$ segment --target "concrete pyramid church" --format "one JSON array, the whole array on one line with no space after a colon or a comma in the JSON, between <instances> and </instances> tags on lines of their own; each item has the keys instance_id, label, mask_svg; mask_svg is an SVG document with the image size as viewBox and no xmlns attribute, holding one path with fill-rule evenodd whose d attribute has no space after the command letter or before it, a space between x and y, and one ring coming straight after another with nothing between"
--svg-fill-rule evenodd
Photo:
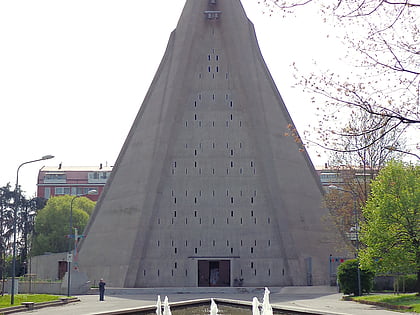
<instances>
[{"instance_id":1,"label":"concrete pyramid church","mask_svg":"<svg viewBox=\"0 0 420 315\"><path fill-rule=\"evenodd\" d=\"M239 0L187 0L176 30L172 33L163 59L117 160L110 178L85 232L87 236L79 248L79 267L91 280L105 278L108 285L118 287L272 286L329 284L329 255L333 253L335 235L325 227L326 210L322 206L322 188L307 153L293 137L284 135L293 127L293 123L261 55L252 23L248 19Z\"/></svg>"}]
</instances>

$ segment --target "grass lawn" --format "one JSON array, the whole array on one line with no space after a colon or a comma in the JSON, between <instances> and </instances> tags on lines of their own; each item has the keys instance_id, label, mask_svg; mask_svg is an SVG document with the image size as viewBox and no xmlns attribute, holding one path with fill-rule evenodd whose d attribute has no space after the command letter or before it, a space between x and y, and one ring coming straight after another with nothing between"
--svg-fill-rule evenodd
<instances>
[{"instance_id":1,"label":"grass lawn","mask_svg":"<svg viewBox=\"0 0 420 315\"><path fill-rule=\"evenodd\" d=\"M36 302L34 303L53 301L57 300L60 298L59 296L43 294L16 294L14 298L14 305L12 306L18 306L23 302ZM5 296L0 296L0 308L9 307L13 305L11 305L10 302L10 295L3 295Z\"/></svg>"},{"instance_id":2,"label":"grass lawn","mask_svg":"<svg viewBox=\"0 0 420 315\"><path fill-rule=\"evenodd\" d=\"M401 306L410 306L413 308L409 311L413 311L419 313L420 313L420 296L413 294L406 294L394 295L389 294L387 295L370 295L352 298L357 301L363 300L366 301L378 302Z\"/></svg>"}]
</instances>

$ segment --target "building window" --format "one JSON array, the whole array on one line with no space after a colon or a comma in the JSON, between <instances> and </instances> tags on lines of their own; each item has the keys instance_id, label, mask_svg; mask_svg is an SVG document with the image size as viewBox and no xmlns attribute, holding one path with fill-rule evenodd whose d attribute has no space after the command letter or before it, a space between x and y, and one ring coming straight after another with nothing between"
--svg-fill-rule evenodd
<instances>
[{"instance_id":1,"label":"building window","mask_svg":"<svg viewBox=\"0 0 420 315\"><path fill-rule=\"evenodd\" d=\"M62 173L46 173L44 177L44 183L66 183L66 174Z\"/></svg>"},{"instance_id":2,"label":"building window","mask_svg":"<svg viewBox=\"0 0 420 315\"><path fill-rule=\"evenodd\" d=\"M70 187L55 187L55 195L70 195L71 191Z\"/></svg>"},{"instance_id":3,"label":"building window","mask_svg":"<svg viewBox=\"0 0 420 315\"><path fill-rule=\"evenodd\" d=\"M110 176L110 172L89 172L88 175L88 182L91 183L96 183L100 182L101 183L105 183L109 177Z\"/></svg>"}]
</instances>

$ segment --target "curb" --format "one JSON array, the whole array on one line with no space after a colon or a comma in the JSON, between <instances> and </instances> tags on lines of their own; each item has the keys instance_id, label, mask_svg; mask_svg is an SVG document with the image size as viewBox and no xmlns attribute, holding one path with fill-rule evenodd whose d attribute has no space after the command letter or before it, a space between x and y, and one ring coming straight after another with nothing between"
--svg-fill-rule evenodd
<instances>
[{"instance_id":1,"label":"curb","mask_svg":"<svg viewBox=\"0 0 420 315\"><path fill-rule=\"evenodd\" d=\"M4 315L9 314L25 311L31 311L29 310L39 309L47 307L64 305L70 303L76 302L80 302L80 299L76 297L72 298L61 298L58 300L53 301L36 303L32 302L23 302L22 305L4 308L0 308L0 315Z\"/></svg>"}]
</instances>

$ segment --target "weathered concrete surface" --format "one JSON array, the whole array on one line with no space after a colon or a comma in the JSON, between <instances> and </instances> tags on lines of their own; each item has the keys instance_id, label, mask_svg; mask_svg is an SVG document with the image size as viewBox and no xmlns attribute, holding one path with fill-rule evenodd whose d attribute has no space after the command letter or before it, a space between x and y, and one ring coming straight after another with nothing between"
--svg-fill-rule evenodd
<instances>
[{"instance_id":1,"label":"weathered concrete surface","mask_svg":"<svg viewBox=\"0 0 420 315\"><path fill-rule=\"evenodd\" d=\"M321 285L329 283L329 254L336 256L336 234L327 226L327 211L321 206L322 194L319 180L305 150L300 143L293 123L261 55L252 24L248 19L239 0L217 1L217 5L211 5L208 0L188 0L175 31L171 35L165 55L121 151L110 178L85 232L86 237L80 248L79 260L81 271L86 272L91 281L103 278L109 285L118 287L209 286L213 280L217 285L228 286L240 282L245 286ZM210 10L223 12L218 20L209 20L204 12Z\"/></svg>"}]
</instances>

